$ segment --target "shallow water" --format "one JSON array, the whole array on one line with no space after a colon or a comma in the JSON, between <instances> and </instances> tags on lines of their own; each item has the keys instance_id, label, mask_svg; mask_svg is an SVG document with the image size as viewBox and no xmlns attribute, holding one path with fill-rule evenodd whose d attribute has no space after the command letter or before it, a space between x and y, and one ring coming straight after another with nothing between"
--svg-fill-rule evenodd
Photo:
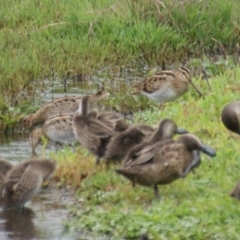
<instances>
[{"instance_id":1,"label":"shallow water","mask_svg":"<svg viewBox=\"0 0 240 240\"><path fill-rule=\"evenodd\" d=\"M43 240L47 239L56 240L66 240L79 239L79 237L74 236L73 233L68 233L64 232L63 221L67 219L68 215L68 211L66 208L67 204L71 204L71 196L63 198L60 192L57 190L46 192L42 191L32 199L32 201L26 204L26 208L21 212L5 211L0 210L0 240L11 239L22 240L39 239ZM5 158L15 164L29 158L31 153L27 135L18 135L7 138L0 135L0 156ZM41 150L41 145L37 150L38 154Z\"/></svg>"},{"instance_id":2,"label":"shallow water","mask_svg":"<svg viewBox=\"0 0 240 240\"><path fill-rule=\"evenodd\" d=\"M97 240L105 240L110 238L98 237L98 238L87 235L76 235L64 231L63 221L68 218L68 211L66 208L67 205L72 203L73 199L71 197L62 198L60 193L56 190L48 193L47 194L42 191L32 199L32 201L26 204L26 208L21 213L15 212L5 212L0 210L0 239L3 240L7 239L26 240L34 239L67 240L78 239ZM47 79L43 80L34 97L33 102L41 104L63 96L78 95L97 92L102 86L101 82L105 83L106 90L112 93L115 92L122 91L122 85L121 84L129 86L132 81L138 81L148 69L143 68L139 69L127 69L121 72L112 72L107 69L97 72L96 75L90 77L85 82L79 82L69 79L64 84L63 80L57 79ZM0 135L0 157L5 158L15 164L29 158L31 154L31 150L28 137L29 133L24 134L18 134L8 137ZM42 147L39 145L36 149L37 154L41 155ZM49 150L47 149L45 153L47 155Z\"/></svg>"}]
</instances>

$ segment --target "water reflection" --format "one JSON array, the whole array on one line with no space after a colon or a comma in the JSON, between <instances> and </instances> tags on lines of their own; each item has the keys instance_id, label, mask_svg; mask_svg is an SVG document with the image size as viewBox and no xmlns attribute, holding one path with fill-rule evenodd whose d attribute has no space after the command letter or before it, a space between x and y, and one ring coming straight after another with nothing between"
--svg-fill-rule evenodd
<instances>
[{"instance_id":1,"label":"water reflection","mask_svg":"<svg viewBox=\"0 0 240 240\"><path fill-rule=\"evenodd\" d=\"M24 208L21 212L11 211L1 211L0 214L0 219L1 239L5 239L9 238L14 239L27 239L25 240L33 239L41 233L37 231L33 222L33 217L34 219L35 215L34 211L28 208Z\"/></svg>"}]
</instances>

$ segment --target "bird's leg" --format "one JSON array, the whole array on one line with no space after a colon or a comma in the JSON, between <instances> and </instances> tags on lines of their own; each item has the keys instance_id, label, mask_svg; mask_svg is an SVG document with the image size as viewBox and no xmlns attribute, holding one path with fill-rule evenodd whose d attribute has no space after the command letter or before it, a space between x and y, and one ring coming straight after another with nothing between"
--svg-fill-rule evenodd
<instances>
[{"instance_id":1,"label":"bird's leg","mask_svg":"<svg viewBox=\"0 0 240 240\"><path fill-rule=\"evenodd\" d=\"M154 194L158 200L161 200L161 196L159 192L158 187L157 185L154 185Z\"/></svg>"},{"instance_id":2,"label":"bird's leg","mask_svg":"<svg viewBox=\"0 0 240 240\"><path fill-rule=\"evenodd\" d=\"M238 183L231 193L230 196L238 199L239 201L240 199L240 182L238 182Z\"/></svg>"},{"instance_id":3,"label":"bird's leg","mask_svg":"<svg viewBox=\"0 0 240 240\"><path fill-rule=\"evenodd\" d=\"M200 156L200 152L198 151L194 151L193 154L191 163L187 166L187 167L180 175L181 178L183 178L192 170L200 164L201 160Z\"/></svg>"},{"instance_id":4,"label":"bird's leg","mask_svg":"<svg viewBox=\"0 0 240 240\"><path fill-rule=\"evenodd\" d=\"M76 150L75 146L72 142L70 145L69 143L69 146L74 153Z\"/></svg>"},{"instance_id":5,"label":"bird's leg","mask_svg":"<svg viewBox=\"0 0 240 240\"><path fill-rule=\"evenodd\" d=\"M94 161L96 161L96 165L99 165L100 161L100 157L98 156L96 156L96 160Z\"/></svg>"},{"instance_id":6,"label":"bird's leg","mask_svg":"<svg viewBox=\"0 0 240 240\"><path fill-rule=\"evenodd\" d=\"M33 150L31 156L32 157L37 157L38 156L35 150Z\"/></svg>"},{"instance_id":7,"label":"bird's leg","mask_svg":"<svg viewBox=\"0 0 240 240\"><path fill-rule=\"evenodd\" d=\"M109 170L110 166L110 161L108 160L106 160L106 170Z\"/></svg>"},{"instance_id":8,"label":"bird's leg","mask_svg":"<svg viewBox=\"0 0 240 240\"><path fill-rule=\"evenodd\" d=\"M55 147L54 145L55 151L56 152L62 148L63 146L61 143L57 142L55 142Z\"/></svg>"}]
</instances>

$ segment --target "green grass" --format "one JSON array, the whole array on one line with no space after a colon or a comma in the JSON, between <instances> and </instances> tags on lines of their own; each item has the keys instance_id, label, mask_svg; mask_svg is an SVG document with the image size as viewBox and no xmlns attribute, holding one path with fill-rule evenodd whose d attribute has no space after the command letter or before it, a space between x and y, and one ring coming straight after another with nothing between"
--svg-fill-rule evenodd
<instances>
[{"instance_id":1,"label":"green grass","mask_svg":"<svg viewBox=\"0 0 240 240\"><path fill-rule=\"evenodd\" d=\"M240 157L238 153L239 137L228 132L223 126L220 120L221 109L229 101L238 99L240 88L238 82L240 75L240 68L232 68L238 62L227 55L235 52L235 46L239 42L240 2L232 0L207 1L191 0L183 1L171 0L165 1L149 0L131 1L101 0L97 1L37 0L12 1L2 0L0 10L0 43L1 53L0 64L1 68L0 83L0 129L4 130L15 127L17 122L25 113L34 111L37 107L28 105L42 89L41 81L49 76L54 83L54 77L63 77L70 71L71 75L78 74L90 76L103 67L112 68L123 68L160 65L164 63L168 65L176 61L185 62L189 56L193 57L189 63L190 67L195 68L197 73L204 67L210 76L219 75L210 79L212 92L210 93L204 80L194 79L205 94L205 99L199 99L193 90L177 101L168 104L162 112L144 97L125 96L129 89L121 83L107 102L109 106L121 111L138 112L134 115L135 123L144 122L152 125L159 123L160 119L167 117L172 118L181 126L196 134L207 144L216 149L217 157L210 160L203 155L201 165L197 170L195 175L191 174L185 179L177 181L172 184L159 187L164 200L159 202L154 199L153 190L149 188L139 187L132 189L129 182L114 172L114 165L107 171L103 165L95 167L93 157L80 148L75 154L68 149L53 155L58 159L59 165L56 177L60 184L71 184L78 189L77 193L82 206L73 208L74 220L65 224L69 228L90 231L97 235L111 235L115 239L134 239L147 232L150 239L239 239L239 203L228 196L240 177L238 168ZM204 53L208 55L219 54L223 56L216 60L204 57ZM111 86L105 84L110 91Z\"/></svg>"},{"instance_id":2,"label":"green grass","mask_svg":"<svg viewBox=\"0 0 240 240\"><path fill-rule=\"evenodd\" d=\"M114 170L117 166L112 166L107 170L103 164L93 172L94 163L93 158L83 151L83 158L77 153L72 154L68 152L66 156L59 154L58 156L60 169L63 164L69 164L68 170L75 171L76 165L88 172L89 168L90 175L78 182L80 186L76 193L82 206L72 206L73 219L65 223L67 228L71 230L88 231L97 236L109 235L116 239L136 239L147 232L149 239L210 239L231 239L235 240L239 239L240 223L239 217L240 211L240 205L236 199L232 199L229 195L240 178L239 171L239 164L240 160L239 145L240 137L226 130L220 119L221 110L226 103L239 98L239 84L237 80L240 76L240 67L231 70L222 75L209 79L212 89L210 93L206 84L202 79L193 79L204 93L205 99L199 99L193 89L180 99L168 104L162 112L153 104L152 110L146 110L135 114L135 123L144 122L151 125L159 123L161 119L168 117L174 119L179 126L187 129L198 136L203 142L216 150L217 156L212 159L202 154L202 162L195 174L191 173L185 178L168 185L158 186L163 200L159 202L155 199L152 188L138 186L133 189L129 181L116 174ZM91 161L91 167L82 167ZM62 178L62 184L66 179L69 184L71 180Z\"/></svg>"},{"instance_id":3,"label":"green grass","mask_svg":"<svg viewBox=\"0 0 240 240\"><path fill-rule=\"evenodd\" d=\"M1 56L0 63L1 67L0 84L0 107L1 115L10 115L15 121L10 123L6 117L0 119L3 123L3 130L13 126L18 119L10 113L10 107L24 106L33 100L37 90L42 91L41 81L47 77L52 77L52 70L57 77L63 77L70 71L72 75L77 74L91 75L96 71L104 66L112 67L119 66L123 68L132 64L137 64L156 66L164 63L168 65L176 61L184 62L190 56L200 56L204 53L210 53L226 55L235 51L235 45L239 43L240 3L234 0L226 1L222 0L209 2L194 0L181 1L169 0L164 2L155 0L151 1L144 0L132 1L101 0L97 1L37 0L12 1L2 0L0 10L0 40Z\"/></svg>"}]
</instances>

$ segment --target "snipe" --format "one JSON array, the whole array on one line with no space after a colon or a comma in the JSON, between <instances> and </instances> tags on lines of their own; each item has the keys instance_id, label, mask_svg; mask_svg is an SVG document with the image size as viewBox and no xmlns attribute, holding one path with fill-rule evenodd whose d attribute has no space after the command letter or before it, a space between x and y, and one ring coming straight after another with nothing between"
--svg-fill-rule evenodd
<instances>
[{"instance_id":1,"label":"snipe","mask_svg":"<svg viewBox=\"0 0 240 240\"><path fill-rule=\"evenodd\" d=\"M64 115L68 115L72 114L78 109L79 103L82 98L82 96L75 96L77 97L69 96L65 96L67 97L63 97L55 99L49 102L44 105L37 111L33 114L31 114L23 120L23 125L26 127L30 127L34 125L43 123L47 120L53 117ZM102 90L94 94L90 95L89 96L89 101L91 102L95 102L108 95L105 90Z\"/></svg>"},{"instance_id":2,"label":"snipe","mask_svg":"<svg viewBox=\"0 0 240 240\"><path fill-rule=\"evenodd\" d=\"M200 96L202 96L202 94L191 80L191 75L189 69L185 67L181 67L175 71L171 71L163 70L158 72L152 76L147 78L141 82L133 86L136 90L132 94L140 94L140 93L157 102L160 104L163 104L170 101L174 101L188 91L189 84L191 84Z\"/></svg>"},{"instance_id":3,"label":"snipe","mask_svg":"<svg viewBox=\"0 0 240 240\"><path fill-rule=\"evenodd\" d=\"M44 122L43 127L34 129L30 135L30 142L32 149L32 155L36 155L35 150L36 146L38 145L41 140L42 135L43 136L45 137L56 144L65 145L70 145L77 141L76 140L73 130L72 124L73 116L71 115L64 115L62 116L54 117Z\"/></svg>"},{"instance_id":4,"label":"snipe","mask_svg":"<svg viewBox=\"0 0 240 240\"><path fill-rule=\"evenodd\" d=\"M5 209L21 209L26 202L30 201L33 196L38 192L43 182L48 180L52 177L54 173L56 168L56 164L55 160L42 158L38 159L34 159L25 161L13 167L7 174L4 179L3 186L1 190L1 206Z\"/></svg>"}]
</instances>

